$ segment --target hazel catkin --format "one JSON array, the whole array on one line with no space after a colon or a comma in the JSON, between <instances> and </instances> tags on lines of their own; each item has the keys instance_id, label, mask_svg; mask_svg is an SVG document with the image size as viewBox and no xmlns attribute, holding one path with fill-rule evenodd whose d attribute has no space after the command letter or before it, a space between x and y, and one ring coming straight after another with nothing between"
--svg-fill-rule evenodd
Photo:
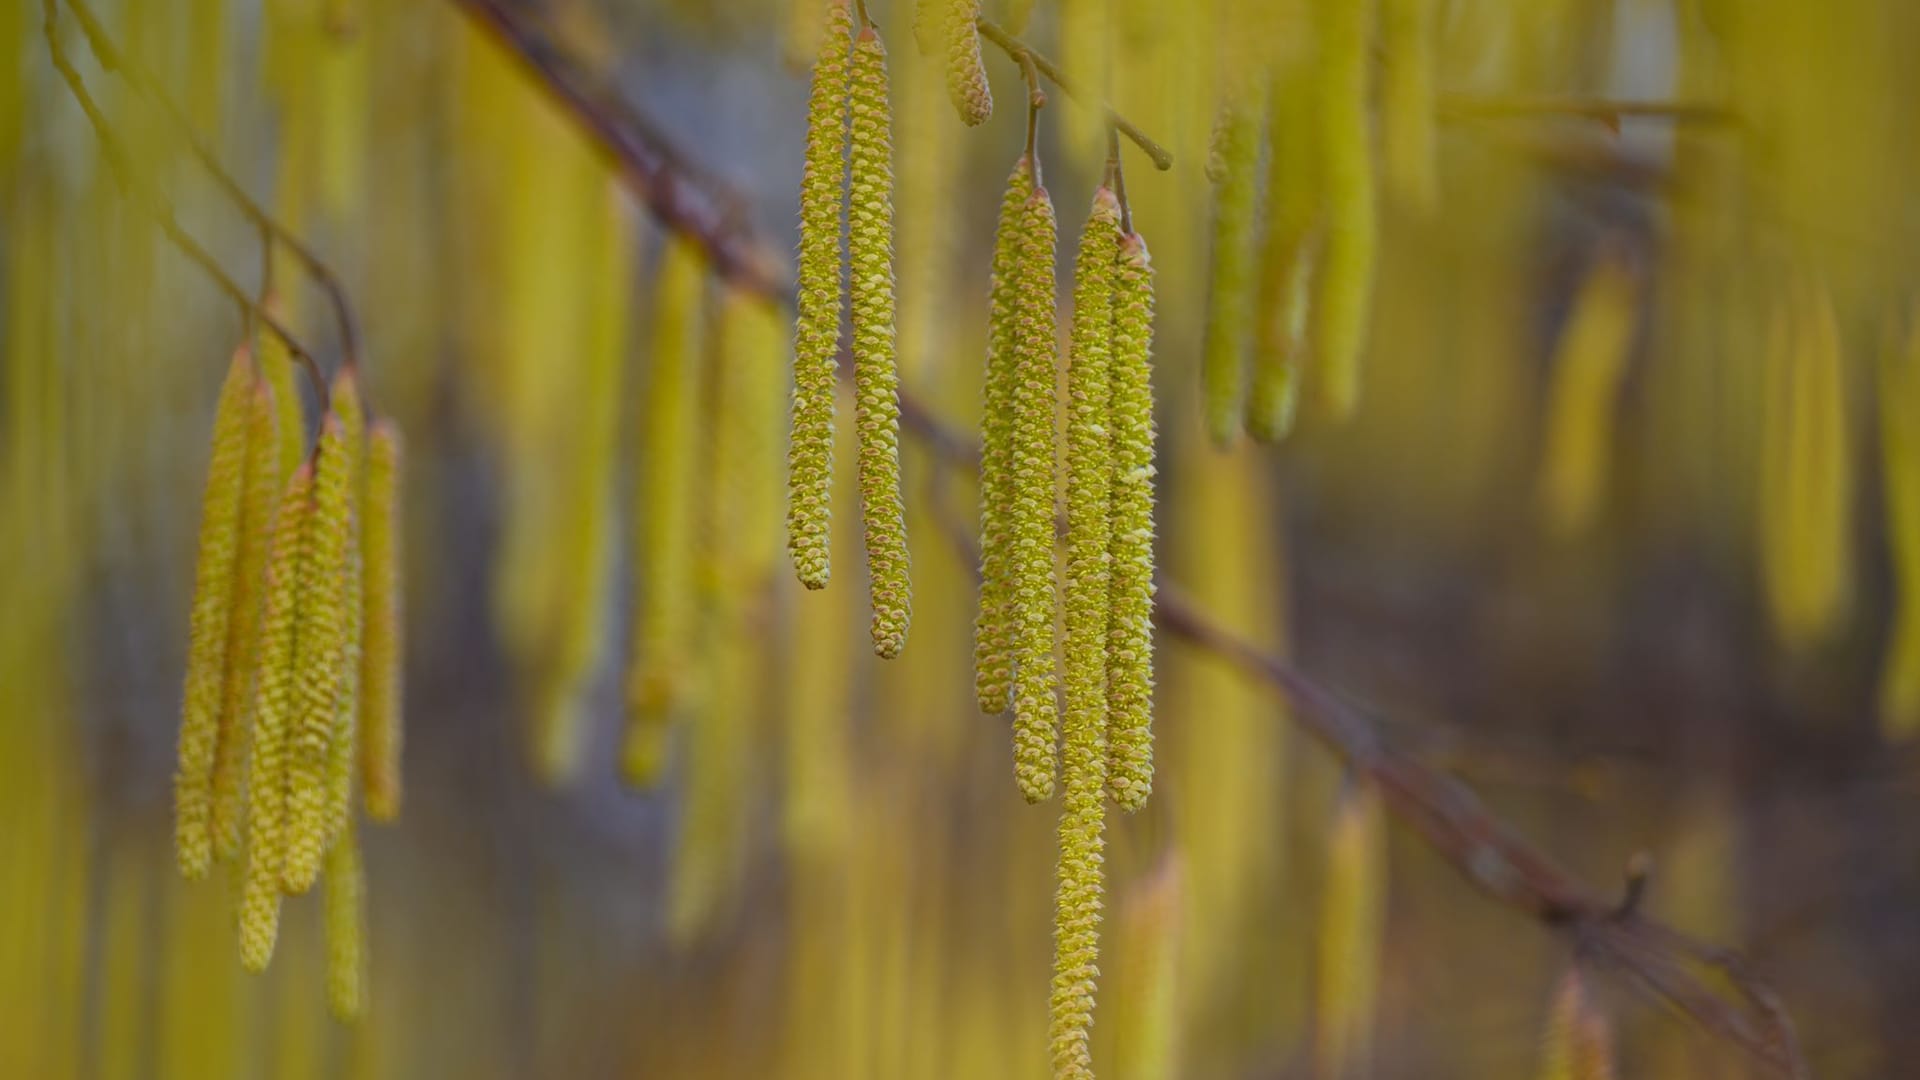
<instances>
[{"instance_id":1,"label":"hazel catkin","mask_svg":"<svg viewBox=\"0 0 1920 1080\"><path fill-rule=\"evenodd\" d=\"M1217 123L1209 169L1215 180L1208 309L1202 357L1203 398L1209 435L1217 445L1229 444L1241 434L1246 387L1245 351L1254 311L1252 242L1257 196L1256 173L1264 104L1257 95L1243 94L1223 105Z\"/></svg>"},{"instance_id":2,"label":"hazel catkin","mask_svg":"<svg viewBox=\"0 0 1920 1080\"><path fill-rule=\"evenodd\" d=\"M1430 212L1437 198L1436 153L1436 111L1434 77L1435 26L1434 0L1381 0L1382 70L1380 82L1383 169L1391 190L1400 202L1418 212Z\"/></svg>"},{"instance_id":3,"label":"hazel catkin","mask_svg":"<svg viewBox=\"0 0 1920 1080\"><path fill-rule=\"evenodd\" d=\"M850 78L852 123L849 216L849 255L860 482L867 557L870 575L874 651L884 659L898 656L906 640L911 614L910 573L900 475L898 379L894 318L892 152L885 48L872 26L863 29L856 44Z\"/></svg>"},{"instance_id":4,"label":"hazel catkin","mask_svg":"<svg viewBox=\"0 0 1920 1080\"><path fill-rule=\"evenodd\" d=\"M993 105L991 90L982 60L980 42L976 24L980 14L980 0L942 0L946 78L949 95L963 122L970 127L982 124L991 116Z\"/></svg>"},{"instance_id":5,"label":"hazel catkin","mask_svg":"<svg viewBox=\"0 0 1920 1080\"><path fill-rule=\"evenodd\" d=\"M1375 5L1342 0L1320 0L1317 11L1321 35L1318 79L1321 131L1321 151L1326 217L1314 315L1315 378L1319 396L1335 419L1346 419L1357 406L1360 390L1360 366L1367 335L1377 243L1374 166L1369 137L1367 100Z\"/></svg>"},{"instance_id":6,"label":"hazel catkin","mask_svg":"<svg viewBox=\"0 0 1920 1080\"><path fill-rule=\"evenodd\" d=\"M1114 341L1111 372L1112 489L1109 642L1106 673L1109 708L1109 791L1123 810L1137 810L1150 795L1153 773L1152 704L1155 432L1151 380L1151 344L1153 317L1152 269L1146 243L1137 233L1123 236L1115 272L1113 302Z\"/></svg>"},{"instance_id":7,"label":"hazel catkin","mask_svg":"<svg viewBox=\"0 0 1920 1080\"><path fill-rule=\"evenodd\" d=\"M834 394L843 289L841 209L845 203L848 136L848 53L851 43L851 17L846 0L831 0L810 89L807 138L801 196L797 310L794 352L794 388L789 455L788 547L799 579L808 589L824 588L830 576L830 511Z\"/></svg>"},{"instance_id":8,"label":"hazel catkin","mask_svg":"<svg viewBox=\"0 0 1920 1080\"><path fill-rule=\"evenodd\" d=\"M1014 737L1017 782L1025 799L1034 803L1051 797L1057 774L1054 638L1055 603L1054 538L1056 359L1054 288L1055 214L1045 186L1036 185L1025 203L1015 273L1014 342L1017 372L1013 406L1014 423L1009 462L1012 516L1008 533L1014 581L1010 607L1015 636Z\"/></svg>"},{"instance_id":9,"label":"hazel catkin","mask_svg":"<svg viewBox=\"0 0 1920 1080\"><path fill-rule=\"evenodd\" d=\"M1310 65L1301 57L1285 57L1278 62L1269 94L1266 208L1256 290L1246 422L1247 432L1264 443L1284 438L1292 429L1298 400L1300 359L1305 345L1317 247L1315 237L1323 211L1318 157L1312 151L1316 124Z\"/></svg>"},{"instance_id":10,"label":"hazel catkin","mask_svg":"<svg viewBox=\"0 0 1920 1080\"><path fill-rule=\"evenodd\" d=\"M326 989L329 1007L336 1018L346 1023L358 1019L365 1007L367 955L364 864L356 826L350 819L327 853L323 886L324 927L326 947Z\"/></svg>"},{"instance_id":11,"label":"hazel catkin","mask_svg":"<svg viewBox=\"0 0 1920 1080\"><path fill-rule=\"evenodd\" d=\"M1013 561L1009 529L1013 518L1011 468L1016 386L1019 376L1015 339L1018 302L1016 278L1026 203L1033 187L1028 158L1023 154L1016 162L1001 203L993 253L982 427L980 556L981 572L974 655L976 700L982 712L996 716L1009 708L1015 629L1012 624Z\"/></svg>"},{"instance_id":12,"label":"hazel catkin","mask_svg":"<svg viewBox=\"0 0 1920 1080\"><path fill-rule=\"evenodd\" d=\"M1878 396L1886 541L1897 589L1878 696L1881 730L1888 738L1910 738L1920 727L1920 322L1915 322L1904 348L1889 348L1880 356Z\"/></svg>"},{"instance_id":13,"label":"hazel catkin","mask_svg":"<svg viewBox=\"0 0 1920 1080\"><path fill-rule=\"evenodd\" d=\"M1613 1080L1614 1075L1611 1024L1599 1007L1578 968L1572 968L1562 977L1552 999L1543 1044L1542 1080Z\"/></svg>"},{"instance_id":14,"label":"hazel catkin","mask_svg":"<svg viewBox=\"0 0 1920 1080\"><path fill-rule=\"evenodd\" d=\"M401 762L404 737L402 710L403 609L402 605L400 492L404 448L399 429L384 416L373 424L368 446L362 522L363 598L361 775L367 813L376 821L394 821L403 802Z\"/></svg>"},{"instance_id":15,"label":"hazel catkin","mask_svg":"<svg viewBox=\"0 0 1920 1080\"><path fill-rule=\"evenodd\" d=\"M240 555L247 458L247 441L253 370L250 352L242 346L234 354L216 406L211 452L202 508L176 780L176 841L178 861L183 875L193 880L204 876L212 863L213 846L210 825L213 799L212 778L218 744L228 658L229 626L234 617L235 574Z\"/></svg>"}]
</instances>

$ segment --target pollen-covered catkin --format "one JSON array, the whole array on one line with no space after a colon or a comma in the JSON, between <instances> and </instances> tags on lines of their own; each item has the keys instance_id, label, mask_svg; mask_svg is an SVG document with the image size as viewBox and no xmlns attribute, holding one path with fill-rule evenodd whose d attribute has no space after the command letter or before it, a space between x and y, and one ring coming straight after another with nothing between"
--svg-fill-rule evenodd
<instances>
[{"instance_id":1,"label":"pollen-covered catkin","mask_svg":"<svg viewBox=\"0 0 1920 1080\"><path fill-rule=\"evenodd\" d=\"M976 24L980 14L980 0L942 0L944 7L944 40L947 85L950 98L964 123L971 127L983 123L991 116L993 103L990 86L982 61L980 42Z\"/></svg>"},{"instance_id":2,"label":"pollen-covered catkin","mask_svg":"<svg viewBox=\"0 0 1920 1080\"><path fill-rule=\"evenodd\" d=\"M235 352L216 405L211 454L203 499L176 779L176 848L181 873L193 880L204 876L212 863L213 846L210 828L213 798L212 778L220 733L235 585L243 528L241 517L246 477L248 421L253 373L251 354L243 347Z\"/></svg>"},{"instance_id":3,"label":"pollen-covered catkin","mask_svg":"<svg viewBox=\"0 0 1920 1080\"><path fill-rule=\"evenodd\" d=\"M1377 243L1374 165L1369 136L1367 100L1375 5L1351 0L1321 0L1316 13L1321 31L1320 67L1317 73L1321 129L1321 154L1327 217L1315 308L1314 341L1317 361L1314 379L1321 400L1335 419L1346 419L1356 407L1360 391L1360 363L1367 335Z\"/></svg>"},{"instance_id":4,"label":"pollen-covered catkin","mask_svg":"<svg viewBox=\"0 0 1920 1080\"><path fill-rule=\"evenodd\" d=\"M248 770L247 859L240 914L240 947L243 966L253 973L263 971L271 958L277 934L286 827L288 738L298 700L296 659L308 521L312 513L313 467L304 463L295 470L279 500L266 573L259 676L255 692Z\"/></svg>"},{"instance_id":5,"label":"pollen-covered catkin","mask_svg":"<svg viewBox=\"0 0 1920 1080\"><path fill-rule=\"evenodd\" d=\"M1217 445L1230 443L1241 434L1246 385L1246 348L1253 315L1253 239L1257 192L1256 175L1264 109L1259 94L1242 94L1223 105L1216 126L1210 171L1216 172L1208 305L1202 359L1203 394L1209 434Z\"/></svg>"},{"instance_id":6,"label":"pollen-covered catkin","mask_svg":"<svg viewBox=\"0 0 1920 1080\"><path fill-rule=\"evenodd\" d=\"M896 658L905 644L911 614L910 575L899 459L899 415L893 265L892 150L885 47L871 25L858 36L851 72L851 174L849 212L849 257L860 481L867 556L871 582L872 638L876 655Z\"/></svg>"},{"instance_id":7,"label":"pollen-covered catkin","mask_svg":"<svg viewBox=\"0 0 1920 1080\"><path fill-rule=\"evenodd\" d=\"M809 589L824 588L830 576L830 500L835 379L843 292L842 229L841 214L846 192L848 129L848 54L851 43L851 18L846 0L831 0L813 73L801 199L797 310L794 352L794 391L789 452L788 546L799 580Z\"/></svg>"},{"instance_id":8,"label":"pollen-covered catkin","mask_svg":"<svg viewBox=\"0 0 1920 1080\"><path fill-rule=\"evenodd\" d=\"M1105 659L1110 602L1109 573L1111 466L1109 366L1113 341L1112 300L1119 248L1119 213L1114 194L1104 186L1097 190L1075 260L1075 288L1068 376L1067 539L1064 749L1065 792L1060 823L1054 970L1050 1011L1050 1044L1055 1076L1091 1076L1089 1037L1097 972L1098 930L1102 905L1108 726Z\"/></svg>"},{"instance_id":9,"label":"pollen-covered catkin","mask_svg":"<svg viewBox=\"0 0 1920 1080\"><path fill-rule=\"evenodd\" d=\"M1013 518L1011 472L1016 387L1019 376L1015 342L1017 311L1016 278L1026 203L1033 187L1028 158L1024 154L1016 162L1001 203L993 253L982 428L981 495L981 580L975 630L975 691L981 712L993 715L1004 713L1009 706L1015 633L1011 607L1014 563L1009 530Z\"/></svg>"},{"instance_id":10,"label":"pollen-covered catkin","mask_svg":"<svg viewBox=\"0 0 1920 1080\"><path fill-rule=\"evenodd\" d=\"M241 537L235 582L219 740L212 778L213 805L211 823L216 857L223 861L236 857L241 849L244 814L242 786L255 683L257 679L266 563L272 537L274 516L282 485L277 415L273 390L267 379L256 377L248 410L246 481L240 516Z\"/></svg>"},{"instance_id":11,"label":"pollen-covered catkin","mask_svg":"<svg viewBox=\"0 0 1920 1080\"><path fill-rule=\"evenodd\" d=\"M402 607L400 491L404 447L398 427L388 418L382 418L373 425L368 447L362 523L364 629L361 683L362 701L361 768L367 814L377 821L392 821L398 816L402 802Z\"/></svg>"},{"instance_id":12,"label":"pollen-covered catkin","mask_svg":"<svg viewBox=\"0 0 1920 1080\"><path fill-rule=\"evenodd\" d=\"M1114 342L1111 375L1111 410L1113 487L1111 497L1111 605L1106 677L1109 706L1109 790L1115 802L1128 812L1140 808L1150 795L1153 773L1152 703L1153 691L1152 603L1153 599L1155 434L1151 380L1151 346L1153 315L1152 269L1145 241L1135 233L1123 236L1116 268L1113 301Z\"/></svg>"},{"instance_id":13,"label":"pollen-covered catkin","mask_svg":"<svg viewBox=\"0 0 1920 1080\"><path fill-rule=\"evenodd\" d=\"M365 1006L367 956L364 867L357 826L349 820L327 853L323 886L324 926L327 958L326 985L329 1006L335 1017L346 1023L358 1019Z\"/></svg>"},{"instance_id":14,"label":"pollen-covered catkin","mask_svg":"<svg viewBox=\"0 0 1920 1080\"><path fill-rule=\"evenodd\" d=\"M356 537L347 557L348 566L343 585L343 605L348 626L343 654L343 668L334 730L329 744L326 775L325 842L331 846L346 827L355 810L361 733L361 684L364 624L364 568Z\"/></svg>"},{"instance_id":15,"label":"pollen-covered catkin","mask_svg":"<svg viewBox=\"0 0 1920 1080\"><path fill-rule=\"evenodd\" d=\"M628 783L645 787L655 782L664 768L673 721L688 692L695 623L695 550L699 436L696 426L700 400L705 260L691 240L676 236L667 241L654 285L652 340L644 402L646 419L639 437L641 456L635 503L635 629L627 689L628 718L622 770Z\"/></svg>"},{"instance_id":16,"label":"pollen-covered catkin","mask_svg":"<svg viewBox=\"0 0 1920 1080\"><path fill-rule=\"evenodd\" d=\"M354 454L349 439L349 413L357 413L351 379L339 379L331 390L332 410L323 423L318 460L315 466L313 508L300 581L301 598L296 659L299 705L288 739L288 828L283 884L289 894L305 894L317 880L326 845L329 757L339 719L351 627L345 590L352 545L352 475Z\"/></svg>"},{"instance_id":17,"label":"pollen-covered catkin","mask_svg":"<svg viewBox=\"0 0 1920 1080\"><path fill-rule=\"evenodd\" d=\"M1017 370L1009 477L1013 511L1008 540L1014 563L1011 607L1015 638L1014 733L1016 776L1021 792L1030 803L1051 797L1057 775L1054 631L1056 597L1054 563L1056 352L1054 257L1057 225L1051 200L1044 186L1036 186L1025 203L1015 273L1015 343Z\"/></svg>"}]
</instances>

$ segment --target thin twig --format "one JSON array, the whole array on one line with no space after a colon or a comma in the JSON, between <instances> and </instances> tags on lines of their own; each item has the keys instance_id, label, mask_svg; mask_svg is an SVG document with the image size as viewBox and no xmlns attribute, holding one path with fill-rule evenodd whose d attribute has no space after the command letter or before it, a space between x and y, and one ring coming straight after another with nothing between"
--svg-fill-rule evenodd
<instances>
[{"instance_id":1,"label":"thin twig","mask_svg":"<svg viewBox=\"0 0 1920 1080\"><path fill-rule=\"evenodd\" d=\"M1172 167L1172 156L1168 151L1109 105L1102 102L1086 100L1051 61L989 19L981 17L976 20L980 34L1017 61L1024 58L1032 63L1038 71L1070 98L1104 111L1109 124L1136 144L1162 172Z\"/></svg>"},{"instance_id":2,"label":"thin twig","mask_svg":"<svg viewBox=\"0 0 1920 1080\"><path fill-rule=\"evenodd\" d=\"M221 291L285 343L291 356L303 366L323 409L328 397L326 382L311 351L304 346L282 322L260 304L224 271L217 259L179 225L173 207L163 194L141 182L121 141L92 96L64 48L58 33L58 11L55 0L43 0L44 30L54 65L86 116L102 148L102 154L122 191L141 204L174 246L205 273Z\"/></svg>"}]
</instances>

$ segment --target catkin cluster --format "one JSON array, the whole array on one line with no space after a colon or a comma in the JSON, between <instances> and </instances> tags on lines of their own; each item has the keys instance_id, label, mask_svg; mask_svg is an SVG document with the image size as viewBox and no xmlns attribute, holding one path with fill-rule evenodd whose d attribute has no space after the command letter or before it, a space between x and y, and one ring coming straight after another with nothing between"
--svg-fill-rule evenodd
<instances>
[{"instance_id":1,"label":"catkin cluster","mask_svg":"<svg viewBox=\"0 0 1920 1080\"><path fill-rule=\"evenodd\" d=\"M280 407L274 381L244 350L236 357L217 407L200 547L180 745L176 824L181 868L191 878L205 875L212 861L246 857L240 885L240 952L246 969L264 971L275 947L281 897L306 891L326 872L330 1000L343 1019L358 1015L364 960L361 871L353 824L356 793L379 791L379 817L391 818L399 806L399 708L398 433L387 420L376 424L369 453L359 389L350 366L336 378L312 461L288 454L283 422L300 423L299 410Z\"/></svg>"},{"instance_id":2,"label":"catkin cluster","mask_svg":"<svg viewBox=\"0 0 1920 1080\"><path fill-rule=\"evenodd\" d=\"M904 646L910 619L911 597L900 474L898 376L894 326L892 142L885 48L874 25L863 27L854 41L851 15L844 0L832 0L810 95L807 151L802 184L798 312L795 333L795 384L789 464L788 544L799 579L810 589L824 588L829 578L829 501L832 466L833 395L842 307L850 295L862 511L870 580L874 650L885 659L897 656ZM846 231L843 237L840 212L846 208Z\"/></svg>"}]
</instances>

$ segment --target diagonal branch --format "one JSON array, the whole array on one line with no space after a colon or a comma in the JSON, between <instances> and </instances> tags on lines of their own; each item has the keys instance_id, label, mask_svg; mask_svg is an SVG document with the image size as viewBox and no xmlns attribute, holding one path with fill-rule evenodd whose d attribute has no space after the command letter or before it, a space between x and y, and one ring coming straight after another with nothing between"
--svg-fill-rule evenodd
<instances>
[{"instance_id":1,"label":"diagonal branch","mask_svg":"<svg viewBox=\"0 0 1920 1080\"><path fill-rule=\"evenodd\" d=\"M1618 965L1630 980L1783 1076L1807 1076L1789 1017L1736 954L1696 941L1581 882L1490 811L1463 785L1387 745L1373 721L1285 662L1223 628L1170 582L1160 582L1154 617L1162 630L1215 654L1288 701L1287 717L1379 788L1386 807L1482 894L1550 929L1568 934L1588 955ZM621 163L635 192L667 226L686 233L714 256L716 269L734 285L790 306L793 296L782 275L760 273L768 247L738 222L726 223L712 210L724 197L671 170L675 156L630 105L579 91L587 82L582 65L561 51L532 15L505 0L450 0L494 30L505 44L522 55L588 134ZM946 425L921 401L903 389L900 396L902 426L933 454L941 472L976 468L979 450L973 438ZM956 542L972 546L964 532Z\"/></svg>"}]
</instances>

